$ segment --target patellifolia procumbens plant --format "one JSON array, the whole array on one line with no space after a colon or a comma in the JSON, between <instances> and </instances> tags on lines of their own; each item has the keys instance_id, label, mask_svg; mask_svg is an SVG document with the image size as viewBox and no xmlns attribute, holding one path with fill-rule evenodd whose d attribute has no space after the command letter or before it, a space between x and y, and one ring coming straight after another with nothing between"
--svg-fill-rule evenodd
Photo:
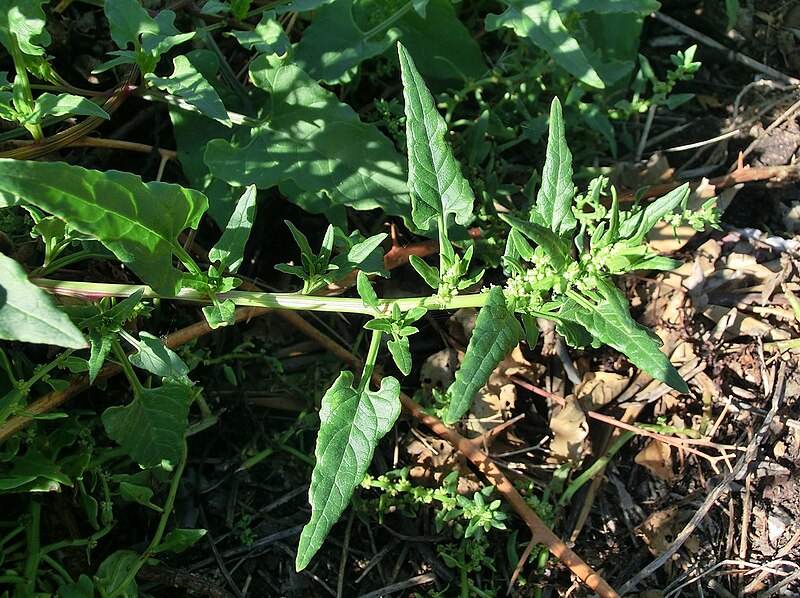
<instances>
[{"instance_id":1,"label":"patellifolia procumbens plant","mask_svg":"<svg viewBox=\"0 0 800 598\"><path fill-rule=\"evenodd\" d=\"M468 411L474 396L506 353L525 337L532 348L537 340L537 318L550 319L572 347L609 345L625 354L636 366L682 393L689 389L660 348L658 337L632 319L627 301L611 277L638 269L672 269L678 262L655 254L645 245L646 235L660 219L685 219L697 226L713 221L714 213L686 214L687 185L652 202L621 211L615 191L604 177L593 180L584 193L577 193L572 180L572 158L566 142L560 103L553 99L542 183L531 209L502 216L510 228L504 255L502 283L472 294L465 292L484 276L472 263L473 249L457 250L450 235L473 220L474 196L446 140L447 127L409 53L400 44L399 52L405 109L411 222L416 229L439 237L439 268L413 258L411 264L433 291L424 296L387 300L378 297L367 275L384 273L380 246L385 234L365 238L330 226L316 254L301 231L291 226L302 260L278 268L303 280L302 293L239 292L240 280L235 277L256 212L256 188L245 189L219 242L209 251L210 266L201 269L177 239L184 228L196 228L209 205L205 194L166 183L145 183L134 174L90 170L61 163L0 160L0 208L20 204L47 224L52 217L65 226L48 229L56 248L77 239L100 243L146 284L118 285L48 279L61 258L56 255L31 280L16 262L0 254L0 280L7 300L0 306L0 338L66 346L65 359L74 351L89 347L87 370L93 379L109 354L120 364L134 391L130 404L106 408L101 420L108 434L138 464L149 468L164 462L186 464L187 415L197 393L180 358L155 337L140 332L139 339L125 329L125 322L148 311L143 302L156 297L201 303L208 322L214 328L234 323L236 306L365 314L371 342L359 376L343 371L322 398L316 456L309 493L312 514L300 537L296 567L306 568L363 479L379 441L391 429L400 413L400 383L391 376L372 382L383 339L401 373L411 372L410 336L418 332L414 325L430 309L481 308L463 363L447 393L446 423L453 424ZM89 299L124 297L115 306L91 303L66 315L42 294L42 289ZM357 298L317 297L310 294L358 269ZM20 387L0 401L2 419L22 411L26 388ZM154 380L145 386L139 379L139 369Z\"/></svg>"}]
</instances>

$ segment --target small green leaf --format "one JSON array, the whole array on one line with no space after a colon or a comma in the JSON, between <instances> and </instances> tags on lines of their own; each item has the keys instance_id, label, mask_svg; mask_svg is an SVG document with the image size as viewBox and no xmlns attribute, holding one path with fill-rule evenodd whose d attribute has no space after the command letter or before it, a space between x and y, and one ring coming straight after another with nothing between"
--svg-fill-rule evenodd
<instances>
[{"instance_id":1,"label":"small green leaf","mask_svg":"<svg viewBox=\"0 0 800 598\"><path fill-rule=\"evenodd\" d=\"M406 376L410 374L412 366L412 359L409 344L409 340L406 336L402 336L395 340L388 341L388 347L394 361L401 373Z\"/></svg>"},{"instance_id":2,"label":"small green leaf","mask_svg":"<svg viewBox=\"0 0 800 598\"><path fill-rule=\"evenodd\" d=\"M219 271L227 270L231 273L235 273L241 265L246 244L249 238L252 227L255 220L256 208L256 186L250 185L239 199L228 223L219 241L209 252L209 260L213 263L220 262Z\"/></svg>"},{"instance_id":3,"label":"small green leaf","mask_svg":"<svg viewBox=\"0 0 800 598\"><path fill-rule=\"evenodd\" d=\"M139 37L143 32L157 33L159 29L155 21L141 5L138 0L105 0L104 11L109 24L111 38L119 48L126 49L130 43L137 49L140 43Z\"/></svg>"},{"instance_id":4,"label":"small green leaf","mask_svg":"<svg viewBox=\"0 0 800 598\"><path fill-rule=\"evenodd\" d=\"M530 314L522 313L521 316L524 332L524 337L530 350L534 350L536 346L540 333L535 317L531 316Z\"/></svg>"},{"instance_id":5,"label":"small green leaf","mask_svg":"<svg viewBox=\"0 0 800 598\"><path fill-rule=\"evenodd\" d=\"M375 311L379 311L379 303L377 295L375 292L369 279L365 273L360 271L357 276L357 291L365 306Z\"/></svg>"},{"instance_id":6,"label":"small green leaf","mask_svg":"<svg viewBox=\"0 0 800 598\"><path fill-rule=\"evenodd\" d=\"M335 256L329 263L337 267L331 282L339 281L357 268L367 274L375 274L383 276L388 276L384 266L383 253L380 246L386 237L386 233L381 233L356 242L345 251ZM350 238L346 242L351 243Z\"/></svg>"},{"instance_id":7,"label":"small green leaf","mask_svg":"<svg viewBox=\"0 0 800 598\"><path fill-rule=\"evenodd\" d=\"M312 507L311 519L302 532L297 553L296 570L304 569L321 546L327 534L349 503L353 491L363 479L379 440L390 430L400 413L399 393L401 387L396 379L388 377L383 379L379 390L358 392L353 386L353 374L345 371L341 373L323 398L320 413L321 424L316 447L316 463L312 475L309 497Z\"/></svg>"},{"instance_id":8,"label":"small green leaf","mask_svg":"<svg viewBox=\"0 0 800 598\"><path fill-rule=\"evenodd\" d=\"M139 553L129 550L118 550L105 559L100 565L94 577L95 585L101 596L108 596L113 592L121 598L138 598L138 587L134 576L125 587L119 587L139 560Z\"/></svg>"},{"instance_id":9,"label":"small green leaf","mask_svg":"<svg viewBox=\"0 0 800 598\"><path fill-rule=\"evenodd\" d=\"M671 213L686 200L690 192L690 184L686 183L655 200L637 214L629 215L620 223L619 234L621 239L632 245L640 245L652 228L665 216Z\"/></svg>"},{"instance_id":10,"label":"small green leaf","mask_svg":"<svg viewBox=\"0 0 800 598\"><path fill-rule=\"evenodd\" d=\"M231 126L231 122L224 104L214 88L194 66L186 56L180 55L173 59L174 69L172 75L166 78L158 77L151 73L145 74L145 79L154 86L182 99L187 103L197 108L204 116L219 121L227 126Z\"/></svg>"},{"instance_id":11,"label":"small green leaf","mask_svg":"<svg viewBox=\"0 0 800 598\"><path fill-rule=\"evenodd\" d=\"M58 309L48 295L29 281L23 268L14 260L0 253L0 338L6 340L15 340L33 343L49 344L78 349L86 347L87 343L80 331L71 321L65 313Z\"/></svg>"},{"instance_id":12,"label":"small green leaf","mask_svg":"<svg viewBox=\"0 0 800 598\"><path fill-rule=\"evenodd\" d=\"M124 500L137 503L147 507L159 513L163 512L162 508L151 502L154 494L152 489L148 487L139 485L124 481L119 484L118 492L120 497Z\"/></svg>"},{"instance_id":13,"label":"small green leaf","mask_svg":"<svg viewBox=\"0 0 800 598\"><path fill-rule=\"evenodd\" d=\"M562 236L573 232L577 222L572 210L572 200L574 195L572 156L567 144L561 106L557 98L554 98L551 105L548 142L545 163L542 174L542 185L538 193L536 203L531 214L531 220Z\"/></svg>"},{"instance_id":14,"label":"small green leaf","mask_svg":"<svg viewBox=\"0 0 800 598\"><path fill-rule=\"evenodd\" d=\"M125 406L108 408L102 415L102 422L109 436L119 444L127 454L143 467L152 467L158 465L165 459L176 465L180 459L185 441L184 435L188 426L188 414L193 395L192 388L184 383L168 380L162 387L147 389L143 388L136 391L132 402Z\"/></svg>"},{"instance_id":15,"label":"small green leaf","mask_svg":"<svg viewBox=\"0 0 800 598\"><path fill-rule=\"evenodd\" d=\"M97 104L86 98L79 96L68 94L63 94L55 95L48 93L43 93L35 100L35 111L20 121L21 124L38 123L46 116L80 115L100 117L100 118L109 119L109 115Z\"/></svg>"},{"instance_id":16,"label":"small green leaf","mask_svg":"<svg viewBox=\"0 0 800 598\"><path fill-rule=\"evenodd\" d=\"M425 281L432 289L437 289L439 285L440 279L439 271L425 262L422 258L412 254L409 257L409 262L415 270Z\"/></svg>"},{"instance_id":17,"label":"small green leaf","mask_svg":"<svg viewBox=\"0 0 800 598\"><path fill-rule=\"evenodd\" d=\"M662 343L656 335L635 321L631 316L626 296L611 283L605 280L600 280L597 288L604 300L593 310L579 308L574 311L576 321L592 335L594 345L606 344L618 350L627 356L631 362L654 378L667 384L681 393L687 393L689 389L686 383L665 355L659 349Z\"/></svg>"},{"instance_id":18,"label":"small green leaf","mask_svg":"<svg viewBox=\"0 0 800 598\"><path fill-rule=\"evenodd\" d=\"M210 327L214 329L235 324L235 312L236 306L232 299L227 299L220 303L209 305L202 308L202 311Z\"/></svg>"},{"instance_id":19,"label":"small green leaf","mask_svg":"<svg viewBox=\"0 0 800 598\"><path fill-rule=\"evenodd\" d=\"M520 233L538 245L551 259L555 268L560 269L564 268L570 260L570 248L566 241L556 233L546 227L535 222L526 222L505 214L500 214L501 218L511 226L513 231ZM514 238L514 249L518 252L528 253L527 249ZM525 259L530 260L532 254L527 257L519 256ZM509 240L513 239L509 235Z\"/></svg>"},{"instance_id":20,"label":"small green leaf","mask_svg":"<svg viewBox=\"0 0 800 598\"><path fill-rule=\"evenodd\" d=\"M447 392L450 402L444 421L449 425L454 423L467 412L477 391L487 383L492 372L500 362L518 343L523 336L523 328L508 307L501 287L493 287L489 292L485 305L481 309L461 367L456 373L455 380Z\"/></svg>"},{"instance_id":21,"label":"small green leaf","mask_svg":"<svg viewBox=\"0 0 800 598\"><path fill-rule=\"evenodd\" d=\"M170 531L161 543L154 548L154 553L159 553L167 551L178 553L182 552L193 545L208 533L206 529L187 529L177 528Z\"/></svg>"},{"instance_id":22,"label":"small green leaf","mask_svg":"<svg viewBox=\"0 0 800 598\"><path fill-rule=\"evenodd\" d=\"M11 35L16 36L16 41L21 51L25 54L33 56L40 56L44 54L44 48L50 44L51 39L49 33L45 30L46 18L42 5L46 4L47 0L0 0L0 42L11 52Z\"/></svg>"},{"instance_id":23,"label":"small green leaf","mask_svg":"<svg viewBox=\"0 0 800 598\"><path fill-rule=\"evenodd\" d=\"M89 369L88 369L90 385L94 383L110 351L116 335L115 333L109 333L95 329L91 329L88 334L90 346L90 356L88 362Z\"/></svg>"},{"instance_id":24,"label":"small green leaf","mask_svg":"<svg viewBox=\"0 0 800 598\"><path fill-rule=\"evenodd\" d=\"M186 227L196 228L207 205L207 198L201 193L175 185L158 182L144 183L139 176L116 171L100 172L58 162L42 162L6 159L0 159L0 195L17 197L63 219L74 229L99 240L158 293L169 295L177 293L186 274L172 267L173 255L184 256L185 252L176 238Z\"/></svg>"},{"instance_id":25,"label":"small green leaf","mask_svg":"<svg viewBox=\"0 0 800 598\"><path fill-rule=\"evenodd\" d=\"M457 223L465 225L471 221L474 195L445 139L447 125L437 110L432 96L409 54L402 44L398 44L404 93L409 163L408 183L412 199L412 215L415 225L422 230L432 229L440 220L446 226L448 214L454 214Z\"/></svg>"},{"instance_id":26,"label":"small green leaf","mask_svg":"<svg viewBox=\"0 0 800 598\"><path fill-rule=\"evenodd\" d=\"M260 54L276 54L282 57L290 50L291 44L283 28L276 20L274 11L267 11L262 14L259 24L253 30L245 31L234 31L230 34L246 49L255 51ZM306 31L300 41L306 39ZM318 14L314 22L319 18Z\"/></svg>"},{"instance_id":27,"label":"small green leaf","mask_svg":"<svg viewBox=\"0 0 800 598\"><path fill-rule=\"evenodd\" d=\"M605 87L604 82L592 66L575 38L570 35L563 23L558 11L553 9L551 1L529 2L521 0L513 0L506 3L508 8L500 15L488 14L485 20L485 28L489 31L494 31L502 27L510 28L521 38L526 39L546 52L559 65L588 86L600 89Z\"/></svg>"},{"instance_id":28,"label":"small green leaf","mask_svg":"<svg viewBox=\"0 0 800 598\"><path fill-rule=\"evenodd\" d=\"M158 376L177 379L187 379L189 368L177 354L165 345L161 339L142 330L140 337L139 351L129 356L129 361L135 366Z\"/></svg>"}]
</instances>

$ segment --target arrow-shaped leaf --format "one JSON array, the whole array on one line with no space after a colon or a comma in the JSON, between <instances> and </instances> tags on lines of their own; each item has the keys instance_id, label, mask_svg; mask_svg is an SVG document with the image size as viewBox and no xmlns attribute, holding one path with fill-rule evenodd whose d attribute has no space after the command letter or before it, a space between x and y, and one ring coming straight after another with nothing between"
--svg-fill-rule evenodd
<instances>
[{"instance_id":1,"label":"arrow-shaped leaf","mask_svg":"<svg viewBox=\"0 0 800 598\"><path fill-rule=\"evenodd\" d=\"M453 424L468 410L475 394L487 383L492 372L499 363L520 340L524 332L513 312L509 310L501 287L493 287L490 291L485 304L481 309L461 367L456 373L455 381L447 392L450 401L448 410L443 421L448 424Z\"/></svg>"},{"instance_id":2,"label":"arrow-shaped leaf","mask_svg":"<svg viewBox=\"0 0 800 598\"><path fill-rule=\"evenodd\" d=\"M542 185L537 196L537 200L531 215L531 220L562 236L573 231L577 222L572 210L572 201L574 194L572 156L567 144L561 106L557 98L554 98L551 105L548 142L545 163L542 174Z\"/></svg>"},{"instance_id":3,"label":"arrow-shaped leaf","mask_svg":"<svg viewBox=\"0 0 800 598\"><path fill-rule=\"evenodd\" d=\"M102 415L102 422L109 436L118 443L137 463L144 467L153 467L165 459L176 465L180 458L184 441L184 435L188 426L188 414L193 392L191 386L180 382L169 380L161 387L150 389L140 388L129 405L109 408Z\"/></svg>"},{"instance_id":4,"label":"arrow-shaped leaf","mask_svg":"<svg viewBox=\"0 0 800 598\"><path fill-rule=\"evenodd\" d=\"M347 506L354 490L364 477L379 440L390 430L400 413L399 384L395 378L384 378L378 391L365 390L361 392L353 387L353 375L349 372L342 372L323 398L320 413L321 426L317 441L316 460L308 496L312 506L312 518L302 531L297 554L296 566L298 570L304 569L322 544L329 531Z\"/></svg>"},{"instance_id":5,"label":"arrow-shaped leaf","mask_svg":"<svg viewBox=\"0 0 800 598\"><path fill-rule=\"evenodd\" d=\"M402 44L398 44L404 94L409 165L408 179L412 200L412 217L416 226L423 230L431 230L440 219L446 224L447 215L452 213L459 224L466 225L471 221L474 195L445 139L447 125L437 110L432 96L408 52Z\"/></svg>"},{"instance_id":6,"label":"arrow-shaped leaf","mask_svg":"<svg viewBox=\"0 0 800 598\"><path fill-rule=\"evenodd\" d=\"M186 274L172 267L173 254L185 254L176 237L187 227L196 228L208 205L207 199L202 193L176 185L158 182L144 183L139 176L116 171L100 172L58 162L41 162L0 159L0 193L9 204L9 197L17 197L63 219L75 230L100 241L158 293L172 295L178 291Z\"/></svg>"}]
</instances>

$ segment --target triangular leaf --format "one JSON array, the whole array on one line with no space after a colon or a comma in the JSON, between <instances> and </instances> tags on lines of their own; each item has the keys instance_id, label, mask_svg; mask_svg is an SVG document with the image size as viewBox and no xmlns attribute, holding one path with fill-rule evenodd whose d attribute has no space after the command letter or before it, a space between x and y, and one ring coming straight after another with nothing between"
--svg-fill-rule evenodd
<instances>
[{"instance_id":1,"label":"triangular leaf","mask_svg":"<svg viewBox=\"0 0 800 598\"><path fill-rule=\"evenodd\" d=\"M287 180L293 182L295 191L288 199L295 201L305 192L328 195L331 202L360 210L381 209L390 214L408 217L409 213L403 160L390 141L373 126L362 123L355 111L339 101L335 94L321 87L297 66L274 55L262 55L254 60L250 69L251 78L256 85L270 94L269 110L263 125L254 128L232 144L222 140L211 141L207 146L205 160L213 175L237 186L254 184L261 189L267 189Z\"/></svg>"},{"instance_id":2,"label":"triangular leaf","mask_svg":"<svg viewBox=\"0 0 800 598\"><path fill-rule=\"evenodd\" d=\"M138 389L130 405L109 408L102 415L102 422L109 436L119 444L127 454L143 467L152 467L158 465L164 460L177 464L181 456L185 441L184 435L188 426L188 413L193 394L192 388L184 383L168 380L162 387L151 389Z\"/></svg>"},{"instance_id":3,"label":"triangular leaf","mask_svg":"<svg viewBox=\"0 0 800 598\"><path fill-rule=\"evenodd\" d=\"M0 42L11 52L11 35L16 36L16 42L23 53L33 56L40 56L44 54L44 47L50 44L51 38L45 27L45 14L41 6L47 3L46 0L0 0Z\"/></svg>"},{"instance_id":4,"label":"triangular leaf","mask_svg":"<svg viewBox=\"0 0 800 598\"><path fill-rule=\"evenodd\" d=\"M518 343L523 336L523 329L512 311L508 309L502 289L494 286L489 292L486 302L479 312L478 318L460 369L456 373L455 380L447 392L450 402L444 421L448 424L453 424L468 410L477 391L487 383L492 372L499 363Z\"/></svg>"},{"instance_id":5,"label":"triangular leaf","mask_svg":"<svg viewBox=\"0 0 800 598\"><path fill-rule=\"evenodd\" d=\"M58 309L48 295L29 281L23 267L12 259L0 253L0 339L57 345L76 349L86 347L86 342L82 334L65 313Z\"/></svg>"},{"instance_id":6,"label":"triangular leaf","mask_svg":"<svg viewBox=\"0 0 800 598\"><path fill-rule=\"evenodd\" d=\"M140 335L139 351L129 356L129 361L135 366L158 376L179 379L186 379L189 369L177 354L164 344L162 340L152 334L142 331Z\"/></svg>"},{"instance_id":7,"label":"triangular leaf","mask_svg":"<svg viewBox=\"0 0 800 598\"><path fill-rule=\"evenodd\" d=\"M232 126L226 109L215 89L195 67L186 56L180 55L175 57L173 61L174 67L173 73L168 77L158 77L151 73L145 74L145 79L156 87L179 97L196 108L205 116L221 122L227 126Z\"/></svg>"},{"instance_id":8,"label":"triangular leaf","mask_svg":"<svg viewBox=\"0 0 800 598\"><path fill-rule=\"evenodd\" d=\"M353 374L343 371L323 397L320 413L321 424L316 447L316 464L313 471L309 494L312 510L311 519L302 531L297 554L296 566L298 570L304 569L322 544L329 531L347 506L355 488L363 479L379 440L390 430L400 413L399 382L393 378L384 378L378 391L365 390L361 393L353 387Z\"/></svg>"},{"instance_id":9,"label":"triangular leaf","mask_svg":"<svg viewBox=\"0 0 800 598\"><path fill-rule=\"evenodd\" d=\"M415 225L422 230L433 229L439 221L446 226L448 214L454 214L457 223L465 225L471 221L474 195L445 139L447 125L437 110L432 96L408 52L402 45L398 45L404 93L409 164L408 183L412 199L412 215Z\"/></svg>"}]
</instances>

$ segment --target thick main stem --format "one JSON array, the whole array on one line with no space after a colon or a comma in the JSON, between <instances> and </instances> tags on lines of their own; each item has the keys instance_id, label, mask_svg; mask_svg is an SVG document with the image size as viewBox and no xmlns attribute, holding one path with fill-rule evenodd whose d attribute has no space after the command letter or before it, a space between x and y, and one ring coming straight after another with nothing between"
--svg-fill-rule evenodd
<instances>
[{"instance_id":1,"label":"thick main stem","mask_svg":"<svg viewBox=\"0 0 800 598\"><path fill-rule=\"evenodd\" d=\"M285 293L254 292L246 291L233 291L217 295L218 300L231 299L237 306L246 307L279 309L295 311L313 311L372 315L372 310L364 305L363 300L338 297L324 297ZM95 300L106 297L127 297L138 291L143 290L143 298L157 298L193 302L207 305L212 303L211 299L198 290L183 288L177 295L161 295L144 285L125 285L52 280L39 278L34 278L30 281L43 289L54 294L84 298L90 300ZM457 295L446 301L435 296L406 298L393 300L385 300L380 303L380 310L390 312L395 304L404 312L420 305L430 310L453 310L469 307L483 307L487 294L478 294Z\"/></svg>"}]
</instances>

